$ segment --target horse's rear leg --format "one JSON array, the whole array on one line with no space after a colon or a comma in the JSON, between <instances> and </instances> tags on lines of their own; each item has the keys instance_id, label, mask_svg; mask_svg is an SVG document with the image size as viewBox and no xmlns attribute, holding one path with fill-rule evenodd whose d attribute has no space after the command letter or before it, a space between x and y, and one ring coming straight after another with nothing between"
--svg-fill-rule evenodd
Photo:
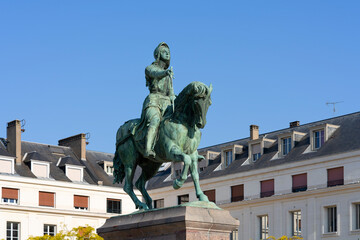
<instances>
[{"instance_id":1,"label":"horse's rear leg","mask_svg":"<svg viewBox=\"0 0 360 240\"><path fill-rule=\"evenodd\" d=\"M136 208L143 209L148 209L147 205L144 203L143 203L138 199L133 190L133 185L132 180L133 182L134 173L136 166L125 166L125 178L124 191L130 196L134 203L136 207Z\"/></svg>"},{"instance_id":2,"label":"horse's rear leg","mask_svg":"<svg viewBox=\"0 0 360 240\"><path fill-rule=\"evenodd\" d=\"M161 163L157 163L148 161L147 163L141 166L142 168L142 173L135 185L139 189L142 194L149 209L151 209L153 208L152 204L152 200L145 188L145 183L156 174L158 170L161 165Z\"/></svg>"}]
</instances>

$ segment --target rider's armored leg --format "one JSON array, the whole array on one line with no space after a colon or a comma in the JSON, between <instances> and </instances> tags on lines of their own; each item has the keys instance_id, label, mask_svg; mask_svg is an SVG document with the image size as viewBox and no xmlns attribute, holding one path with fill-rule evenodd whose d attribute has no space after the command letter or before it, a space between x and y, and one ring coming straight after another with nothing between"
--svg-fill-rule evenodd
<instances>
[{"instance_id":1,"label":"rider's armored leg","mask_svg":"<svg viewBox=\"0 0 360 240\"><path fill-rule=\"evenodd\" d=\"M145 148L144 157L149 158L155 158L156 155L154 151L154 147L157 136L158 128L160 124L161 113L160 113L159 109L155 108L148 108L148 114L152 116L150 118L145 140Z\"/></svg>"}]
</instances>

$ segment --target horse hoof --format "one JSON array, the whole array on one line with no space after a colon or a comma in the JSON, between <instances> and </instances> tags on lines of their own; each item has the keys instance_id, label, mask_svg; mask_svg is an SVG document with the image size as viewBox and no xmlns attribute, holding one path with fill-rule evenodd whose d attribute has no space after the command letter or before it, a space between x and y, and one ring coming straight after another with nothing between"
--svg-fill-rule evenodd
<instances>
[{"instance_id":1,"label":"horse hoof","mask_svg":"<svg viewBox=\"0 0 360 240\"><path fill-rule=\"evenodd\" d=\"M176 180L173 181L173 187L174 189L178 189L182 187L183 183L182 183L176 179Z\"/></svg>"}]
</instances>

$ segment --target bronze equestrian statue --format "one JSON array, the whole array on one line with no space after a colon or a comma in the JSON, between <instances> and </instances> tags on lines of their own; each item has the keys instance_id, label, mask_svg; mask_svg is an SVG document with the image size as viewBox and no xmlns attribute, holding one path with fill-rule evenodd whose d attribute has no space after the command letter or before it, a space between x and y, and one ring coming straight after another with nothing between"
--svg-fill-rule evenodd
<instances>
[{"instance_id":1,"label":"bronze equestrian statue","mask_svg":"<svg viewBox=\"0 0 360 240\"><path fill-rule=\"evenodd\" d=\"M117 130L116 141L116 150L114 158L114 182L122 182L125 178L124 190L132 199L135 204L136 208L145 209L152 209L152 200L145 188L145 183L156 174L162 163L167 162L184 162L183 170L179 178L174 180L173 185L174 189L180 188L187 178L189 168L194 183L197 197L200 201L209 201L207 197L202 191L199 184L198 161L204 158L196 152L200 142L201 134L200 129L205 127L208 108L211 104L211 98L212 86L209 87L200 82L193 82L186 86L176 98L172 87L173 69L167 69L170 64L170 52L167 43L160 43L154 52L155 61L145 69L146 81L146 85L149 87L150 93L144 101L142 114L140 119L129 120ZM133 179L135 170L138 165L142 168L142 173L135 184L142 194L146 203L141 202L136 196L133 191Z\"/></svg>"}]
</instances>

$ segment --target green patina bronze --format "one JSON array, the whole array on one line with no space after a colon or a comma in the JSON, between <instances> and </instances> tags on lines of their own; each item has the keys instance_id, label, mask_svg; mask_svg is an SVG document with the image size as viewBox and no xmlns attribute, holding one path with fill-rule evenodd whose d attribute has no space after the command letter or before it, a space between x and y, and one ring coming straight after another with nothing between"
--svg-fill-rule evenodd
<instances>
[{"instance_id":1,"label":"green patina bronze","mask_svg":"<svg viewBox=\"0 0 360 240\"><path fill-rule=\"evenodd\" d=\"M133 200L137 208L144 209L152 209L152 200L145 188L145 183L156 174L162 163L167 162L184 162L183 170L179 178L173 181L174 190L180 188L187 178L189 169L194 183L197 197L201 201L208 202L208 198L202 191L199 184L198 165L198 161L204 158L196 152L200 142L201 134L200 129L205 127L206 121L206 116L208 108L211 104L211 98L212 86L209 87L200 82L193 82L186 86L176 98L172 86L173 70L168 68L170 64L170 51L167 43L160 43L154 52L155 61L145 69L146 84L149 88L150 92L143 104L143 108L141 118L130 120L120 127L117 133L116 140L116 150L114 158L114 182L122 182L125 178L124 190ZM142 194L146 203L142 203L136 196L133 191L133 183L134 173L137 166L141 167L142 171L141 175L135 184Z\"/></svg>"}]
</instances>

